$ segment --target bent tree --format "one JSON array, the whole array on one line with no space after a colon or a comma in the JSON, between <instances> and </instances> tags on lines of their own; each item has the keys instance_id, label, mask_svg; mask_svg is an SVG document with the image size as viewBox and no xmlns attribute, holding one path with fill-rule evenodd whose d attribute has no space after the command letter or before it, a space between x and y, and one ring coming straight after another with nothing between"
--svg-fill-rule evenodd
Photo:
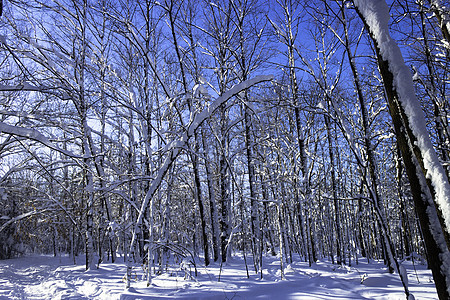
<instances>
[{"instance_id":1,"label":"bent tree","mask_svg":"<svg viewBox=\"0 0 450 300\"><path fill-rule=\"evenodd\" d=\"M449 248L450 212L450 186L444 170L434 150L425 126L425 120L415 93L411 74L404 62L403 57L397 44L391 37L388 29L389 9L385 1L380 0L374 1L354 1L357 12L368 29L375 47L379 69L383 79L386 94L398 144L402 155L423 234L424 241L428 252L428 262L432 272L439 298L444 299L450 299L450 255Z\"/></svg>"}]
</instances>

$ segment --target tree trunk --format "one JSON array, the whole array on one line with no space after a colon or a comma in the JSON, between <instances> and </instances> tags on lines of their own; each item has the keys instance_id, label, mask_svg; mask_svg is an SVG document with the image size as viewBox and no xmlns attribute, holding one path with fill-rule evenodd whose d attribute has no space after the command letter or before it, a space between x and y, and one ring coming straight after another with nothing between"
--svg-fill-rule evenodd
<instances>
[{"instance_id":1,"label":"tree trunk","mask_svg":"<svg viewBox=\"0 0 450 300\"><path fill-rule=\"evenodd\" d=\"M207 179L208 191L209 203L210 211L211 231L213 248L213 252L214 262L218 261L220 255L219 238L219 227L217 207L216 200L215 187L210 165L209 160L209 148L205 133L206 130L202 126L202 140L204 152L204 158L205 170Z\"/></svg>"},{"instance_id":2,"label":"tree trunk","mask_svg":"<svg viewBox=\"0 0 450 300\"><path fill-rule=\"evenodd\" d=\"M328 150L330 160L331 172L331 179L332 197L334 208L334 215L335 217L334 222L336 233L336 246L337 264L342 264L342 240L341 235L340 212L340 207L337 196L335 163L332 138L331 133L331 124L330 117L325 113L324 119L327 132Z\"/></svg>"}]
</instances>

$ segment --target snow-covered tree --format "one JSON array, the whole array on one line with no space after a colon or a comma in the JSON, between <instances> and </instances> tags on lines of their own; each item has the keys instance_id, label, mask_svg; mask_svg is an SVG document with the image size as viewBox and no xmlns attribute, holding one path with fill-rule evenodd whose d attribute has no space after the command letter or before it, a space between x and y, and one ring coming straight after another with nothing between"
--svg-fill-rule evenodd
<instances>
[{"instance_id":1,"label":"snow-covered tree","mask_svg":"<svg viewBox=\"0 0 450 300\"><path fill-rule=\"evenodd\" d=\"M391 36L388 27L389 15L388 6L384 0L378 1L354 1L357 10L368 29L375 45L380 72L383 78L385 89L398 142L406 169L428 253L428 261L433 274L440 299L448 299L450 295L450 245L448 237L450 232L450 187L448 179L429 138L420 104L415 94L411 72L405 64L400 49Z\"/></svg>"}]
</instances>

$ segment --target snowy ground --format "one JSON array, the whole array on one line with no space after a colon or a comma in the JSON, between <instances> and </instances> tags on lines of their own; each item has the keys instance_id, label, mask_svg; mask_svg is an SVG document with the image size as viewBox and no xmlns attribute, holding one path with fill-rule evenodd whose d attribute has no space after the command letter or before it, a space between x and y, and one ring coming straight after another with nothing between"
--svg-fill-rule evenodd
<instances>
[{"instance_id":1,"label":"snowy ground","mask_svg":"<svg viewBox=\"0 0 450 300\"><path fill-rule=\"evenodd\" d=\"M0 299L174 299L345 299L405 299L398 276L387 273L383 264L376 262L367 263L367 260L360 260L359 264L352 267L338 267L327 262L320 261L311 268L302 262L296 262L285 269L287 280L280 280L279 264L275 258L265 258L264 279L260 280L259 276L250 271L250 279L247 278L243 261L240 257L235 257L223 268L220 282L218 282L219 264L215 264L207 268L199 267L199 276L195 279L184 279L186 272L176 269L154 278L150 287L146 287L146 283L142 281L143 271L139 266L134 269L136 279L128 291L124 290L125 265L121 264L102 264L100 269L85 273L83 265L72 266L68 257L28 256L22 258L0 261ZM417 300L437 299L430 271L418 263L404 262L408 274L410 288Z\"/></svg>"}]
</instances>

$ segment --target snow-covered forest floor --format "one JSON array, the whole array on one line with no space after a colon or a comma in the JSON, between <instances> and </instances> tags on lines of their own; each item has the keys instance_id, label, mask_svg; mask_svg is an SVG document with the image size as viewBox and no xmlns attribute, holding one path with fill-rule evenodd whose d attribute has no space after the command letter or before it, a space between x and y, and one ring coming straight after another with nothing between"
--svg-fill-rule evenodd
<instances>
[{"instance_id":1,"label":"snow-covered forest floor","mask_svg":"<svg viewBox=\"0 0 450 300\"><path fill-rule=\"evenodd\" d=\"M102 263L99 269L86 272L81 261L75 266L67 256L59 257L33 255L20 258L0 261L0 299L175 299L346 299L405 299L402 287L397 274L389 274L382 262L372 261L368 263L366 259L360 259L358 265L338 267L326 261L320 261L310 267L304 262L296 261L285 268L286 280L281 280L279 262L276 258L266 257L262 281L251 269L251 259L248 258L250 279L247 278L243 257L235 256L223 267L218 283L220 264L216 263L206 268L198 266L198 276L194 277L194 269L191 265L191 273L185 271L180 268L171 270L153 278L152 283L148 288L143 277L143 269L138 265L134 270L135 280L126 292L123 278L126 270L124 263ZM408 272L409 288L417 300L438 299L431 274L419 261L403 263Z\"/></svg>"}]
</instances>

